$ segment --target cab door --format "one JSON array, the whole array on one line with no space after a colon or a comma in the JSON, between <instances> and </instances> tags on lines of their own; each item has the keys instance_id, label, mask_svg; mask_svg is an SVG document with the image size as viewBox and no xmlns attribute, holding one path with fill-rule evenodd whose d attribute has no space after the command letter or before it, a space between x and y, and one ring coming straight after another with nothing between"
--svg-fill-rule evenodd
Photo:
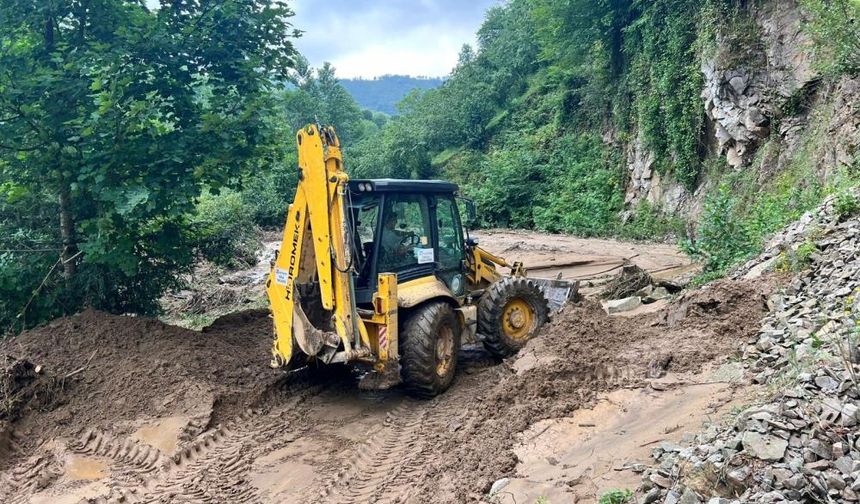
<instances>
[{"instance_id":1,"label":"cab door","mask_svg":"<svg viewBox=\"0 0 860 504\"><path fill-rule=\"evenodd\" d=\"M435 197L435 218L437 270L438 277L445 283L455 296L462 296L465 291L464 262L464 251L462 230L456 205L453 196L441 195Z\"/></svg>"}]
</instances>

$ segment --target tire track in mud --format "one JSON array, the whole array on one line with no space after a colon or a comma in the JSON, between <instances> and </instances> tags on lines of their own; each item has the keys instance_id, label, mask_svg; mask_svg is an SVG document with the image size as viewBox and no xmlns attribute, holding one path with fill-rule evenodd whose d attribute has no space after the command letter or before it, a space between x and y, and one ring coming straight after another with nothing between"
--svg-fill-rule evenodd
<instances>
[{"instance_id":1,"label":"tire track in mud","mask_svg":"<svg viewBox=\"0 0 860 504\"><path fill-rule=\"evenodd\" d=\"M396 474L397 465L414 457L419 440L417 433L428 411L416 402L409 399L386 416L385 425L369 434L369 439L355 448L350 459L337 473L334 478L325 483L318 495L327 501L347 504L363 502L374 502L379 492L390 484Z\"/></svg>"},{"instance_id":2,"label":"tire track in mud","mask_svg":"<svg viewBox=\"0 0 860 504\"><path fill-rule=\"evenodd\" d=\"M100 434L86 434L86 442L76 445L77 451L109 457L124 465L105 482L111 489L106 496L81 501L94 504L186 502L193 503L253 503L260 502L257 490L251 485L247 476L255 457L274 442L286 444L298 438L305 429L299 421L304 412L300 406L304 402L317 395L336 382L337 378L316 379L310 371L294 374L264 392L253 409L247 411L223 425L205 432L170 457L153 448L148 451L134 446L140 444L127 439L123 441ZM278 435L286 431L291 433L286 437Z\"/></svg>"},{"instance_id":3,"label":"tire track in mud","mask_svg":"<svg viewBox=\"0 0 860 504\"><path fill-rule=\"evenodd\" d=\"M139 484L113 486L118 482L110 481L111 492L107 497L86 501L94 504L183 502L204 503L232 502L239 503L252 503L261 502L257 491L248 480L247 475L255 458L279 432L291 431L289 439L280 438L281 442L290 442L299 437L303 429L300 423L301 411L298 405L325 390L333 381L328 379L323 383L314 380L310 372L305 372L263 394L256 409L247 411L225 424L203 434L168 460L156 474Z\"/></svg>"},{"instance_id":4,"label":"tire track in mud","mask_svg":"<svg viewBox=\"0 0 860 504\"><path fill-rule=\"evenodd\" d=\"M29 494L48 484L55 479L62 473L62 468L52 453L31 456L8 468L0 473L0 502L14 504L29 502ZM21 439L16 431L10 430L2 433L2 442L0 442L0 455L6 460L23 458L20 443Z\"/></svg>"},{"instance_id":5,"label":"tire track in mud","mask_svg":"<svg viewBox=\"0 0 860 504\"><path fill-rule=\"evenodd\" d=\"M353 382L346 383L343 376L328 370L324 373L307 372L294 374L263 391L251 409L214 428L206 428L207 417L193 418L180 434L181 446L175 454L167 454L134 439L94 429L85 431L65 447L69 453L108 459L111 467L110 476L102 481L109 490L104 496L79 501L92 504L189 502L194 503L257 503L269 500L267 494L252 484L255 460L300 439L314 440L326 435L319 423L337 425L338 418L322 418L311 412L330 403L330 399L319 400L318 395L345 387L348 394L358 394ZM342 450L328 455L329 467L340 467L331 477L308 489L295 502L385 503L408 501L412 491L410 479L425 469L425 463L434 453L433 441L454 415L462 413L477 392L461 382L439 398L428 402L406 398L398 393L384 401L396 401L394 409L379 415L378 427L356 444L344 446ZM33 460L29 465L19 465L14 473L0 474L0 502L22 502L63 475L63 463L49 453ZM489 362L470 362L473 367L484 368Z\"/></svg>"},{"instance_id":6,"label":"tire track in mud","mask_svg":"<svg viewBox=\"0 0 860 504\"><path fill-rule=\"evenodd\" d=\"M62 466L52 454L33 456L0 477L0 502L11 504L22 504L29 503L31 494L46 486L62 474Z\"/></svg>"},{"instance_id":7,"label":"tire track in mud","mask_svg":"<svg viewBox=\"0 0 860 504\"><path fill-rule=\"evenodd\" d=\"M410 483L413 476L425 468L425 464L434 453L433 433L445 428L456 412L462 411L466 406L466 401L476 395L476 390L456 386L432 402L409 399L387 414L384 425L369 435L367 441L355 447L349 459L333 477L323 484L314 497L321 498L325 502L344 504L377 503L383 504L408 502L414 489Z\"/></svg>"}]
</instances>

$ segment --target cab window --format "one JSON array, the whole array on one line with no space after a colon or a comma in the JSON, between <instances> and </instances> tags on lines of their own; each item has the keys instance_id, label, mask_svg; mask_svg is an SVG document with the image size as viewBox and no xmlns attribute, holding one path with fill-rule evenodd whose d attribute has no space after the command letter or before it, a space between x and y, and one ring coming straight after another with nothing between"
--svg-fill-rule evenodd
<instances>
[{"instance_id":1,"label":"cab window","mask_svg":"<svg viewBox=\"0 0 860 504\"><path fill-rule=\"evenodd\" d=\"M453 270L461 268L463 257L463 246L460 228L457 224L456 215L457 209L452 198L441 197L437 199L437 206L436 210L438 231L439 255L438 260L441 270Z\"/></svg>"},{"instance_id":2,"label":"cab window","mask_svg":"<svg viewBox=\"0 0 860 504\"><path fill-rule=\"evenodd\" d=\"M435 256L430 239L430 215L427 197L423 195L394 195L386 197L383 214L383 224L380 238L378 272L397 272L417 265L435 262Z\"/></svg>"},{"instance_id":3,"label":"cab window","mask_svg":"<svg viewBox=\"0 0 860 504\"><path fill-rule=\"evenodd\" d=\"M373 194L363 194L359 193L353 197L352 213L355 229L353 236L355 243L355 251L357 255L358 285L367 285L371 268L373 252L376 241L376 233L380 210L380 196Z\"/></svg>"}]
</instances>

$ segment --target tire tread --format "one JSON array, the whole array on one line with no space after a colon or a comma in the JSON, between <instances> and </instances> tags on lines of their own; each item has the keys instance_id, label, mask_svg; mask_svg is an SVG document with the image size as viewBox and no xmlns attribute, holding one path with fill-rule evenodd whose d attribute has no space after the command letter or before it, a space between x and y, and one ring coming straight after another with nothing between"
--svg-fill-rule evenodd
<instances>
[{"instance_id":1,"label":"tire tread","mask_svg":"<svg viewBox=\"0 0 860 504\"><path fill-rule=\"evenodd\" d=\"M487 351L498 358L506 358L516 353L524 343L518 344L505 335L500 322L504 306L513 298L520 297L526 300L535 309L537 320L535 331L536 333L549 318L548 303L543 293L534 281L522 277L507 277L496 282L490 286L481 298L478 307L478 332L483 336L482 342ZM534 332L529 338L534 337Z\"/></svg>"},{"instance_id":2,"label":"tire tread","mask_svg":"<svg viewBox=\"0 0 860 504\"><path fill-rule=\"evenodd\" d=\"M413 395L424 398L429 398L439 394L450 386L456 367L456 356L460 346L460 336L456 321L456 317L450 305L444 302L431 302L415 311L406 321L401 332L401 373L406 389ZM439 324L445 323L446 318L452 325L455 343L455 352L454 361L451 373L448 378L442 379L436 375L435 366L435 347Z\"/></svg>"}]
</instances>

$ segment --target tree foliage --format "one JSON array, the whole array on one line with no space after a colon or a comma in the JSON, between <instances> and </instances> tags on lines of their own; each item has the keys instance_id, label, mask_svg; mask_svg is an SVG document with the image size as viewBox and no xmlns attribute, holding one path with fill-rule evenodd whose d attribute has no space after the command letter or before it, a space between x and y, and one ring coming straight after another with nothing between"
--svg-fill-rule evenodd
<instances>
[{"instance_id":1,"label":"tree foliage","mask_svg":"<svg viewBox=\"0 0 860 504\"><path fill-rule=\"evenodd\" d=\"M860 71L860 4L857 0L804 0L800 4L810 13L806 25L807 31L812 35L817 64L825 75L836 76L845 73L857 75Z\"/></svg>"},{"instance_id":2,"label":"tree foliage","mask_svg":"<svg viewBox=\"0 0 860 504\"><path fill-rule=\"evenodd\" d=\"M646 146L656 154L658 170L694 188L701 166L704 112L698 98L702 82L696 44L703 5L692 0L601 1L514 0L490 9L478 34L478 48L465 46L452 73L440 88L412 95L403 102L400 113L377 137L365 140L353 165L361 175L446 176L462 183L466 192L476 197L488 225L506 225L591 234L614 233L618 228L623 169L622 142L639 131ZM465 151L486 154L470 168L463 165ZM623 141L616 143L602 141L609 136Z\"/></svg>"},{"instance_id":3,"label":"tree foliage","mask_svg":"<svg viewBox=\"0 0 860 504\"><path fill-rule=\"evenodd\" d=\"M52 248L62 249L62 262L69 299L116 311L131 310L151 311L158 294L175 283L176 272L190 266L194 233L187 217L204 187L215 192L236 183L265 142L263 114L268 90L276 79L288 79L295 60L289 19L293 12L283 3L265 0L165 1L152 12L141 2L129 0L53 0L49 2L26 0L0 0L0 136L0 182L6 187L56 211L60 218L39 228L39 236ZM38 275L9 285L9 298L27 298L40 279ZM4 226L9 224L9 215L3 215Z\"/></svg>"}]
</instances>

